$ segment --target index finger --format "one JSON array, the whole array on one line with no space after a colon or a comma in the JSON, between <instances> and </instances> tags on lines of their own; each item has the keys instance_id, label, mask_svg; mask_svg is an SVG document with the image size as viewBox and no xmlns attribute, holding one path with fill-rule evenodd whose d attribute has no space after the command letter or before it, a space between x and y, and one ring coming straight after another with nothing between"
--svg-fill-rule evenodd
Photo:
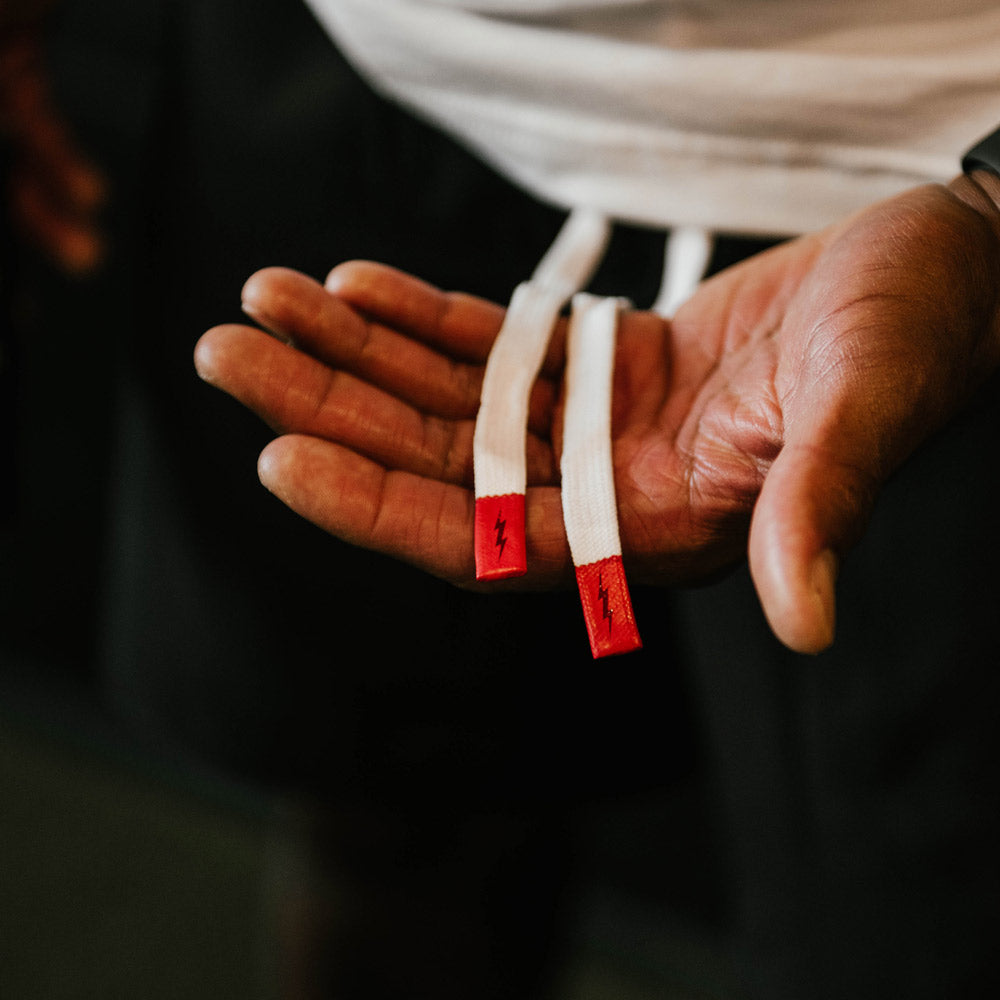
<instances>
[{"instance_id":1,"label":"index finger","mask_svg":"<svg viewBox=\"0 0 1000 1000\"><path fill-rule=\"evenodd\" d=\"M432 346L464 360L479 364L485 363L505 317L506 308L484 299L464 293L444 291L407 273L376 262L355 260L340 264L329 273L324 286L328 291L366 315L388 325L407 332ZM560 321L553 330L542 370L547 374L557 373L564 362L564 323Z\"/></svg>"},{"instance_id":2,"label":"index finger","mask_svg":"<svg viewBox=\"0 0 1000 1000\"><path fill-rule=\"evenodd\" d=\"M478 407L482 376L482 367L455 359L387 324L372 321L330 293L313 279L288 268L272 267L257 272L243 285L242 309L264 327L292 341L295 345L335 369L346 371L429 413L456 420L474 416Z\"/></svg>"}]
</instances>

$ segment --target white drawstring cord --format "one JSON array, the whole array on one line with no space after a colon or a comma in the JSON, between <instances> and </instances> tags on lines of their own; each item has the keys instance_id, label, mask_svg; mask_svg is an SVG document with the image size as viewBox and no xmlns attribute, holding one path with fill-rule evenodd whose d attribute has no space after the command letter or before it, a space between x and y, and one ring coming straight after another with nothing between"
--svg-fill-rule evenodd
<instances>
[{"instance_id":1,"label":"white drawstring cord","mask_svg":"<svg viewBox=\"0 0 1000 1000\"><path fill-rule=\"evenodd\" d=\"M652 311L671 319L678 308L687 300L704 277L709 265L714 245L714 239L712 233L702 228L683 225L672 230L667 237L661 286Z\"/></svg>"},{"instance_id":2,"label":"white drawstring cord","mask_svg":"<svg viewBox=\"0 0 1000 1000\"><path fill-rule=\"evenodd\" d=\"M528 281L515 288L504 322L487 361L473 442L475 489L475 555L477 580L498 580L527 572L525 509L526 477L525 445L529 398L556 321L563 307L572 300L567 342L561 491L563 515L593 657L633 651L641 646L623 567L615 492L611 430L611 412L616 336L622 300L581 293L600 261L610 235L610 221L596 212L574 211ZM653 310L668 318L693 291L705 273L712 250L712 238L705 230L685 228L672 231L666 248L663 282Z\"/></svg>"},{"instance_id":3,"label":"white drawstring cord","mask_svg":"<svg viewBox=\"0 0 1000 1000\"><path fill-rule=\"evenodd\" d=\"M495 580L523 574L527 571L524 504L526 485L525 438L530 394L560 311L576 291L587 285L604 252L611 229L608 220L596 212L574 210L529 280L516 288L504 321L487 361L473 441L475 497L475 546L476 574L478 580Z\"/></svg>"},{"instance_id":4,"label":"white drawstring cord","mask_svg":"<svg viewBox=\"0 0 1000 1000\"><path fill-rule=\"evenodd\" d=\"M611 429L612 393L617 327L622 301L581 293L574 296L567 341L563 451L561 460L563 517L574 565L587 631L594 658L634 650L641 646L623 569L615 491Z\"/></svg>"}]
</instances>

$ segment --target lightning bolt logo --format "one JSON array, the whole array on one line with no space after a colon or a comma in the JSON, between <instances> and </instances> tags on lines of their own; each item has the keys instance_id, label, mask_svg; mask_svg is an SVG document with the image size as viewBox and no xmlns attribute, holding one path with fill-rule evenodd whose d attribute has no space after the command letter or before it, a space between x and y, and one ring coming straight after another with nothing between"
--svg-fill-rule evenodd
<instances>
[{"instance_id":1,"label":"lightning bolt logo","mask_svg":"<svg viewBox=\"0 0 1000 1000\"><path fill-rule=\"evenodd\" d=\"M502 559L504 550L507 540L505 533L506 523L506 519L502 519L502 512L499 512L494 526L497 533L495 544L499 550L497 557L498 561Z\"/></svg>"},{"instance_id":2,"label":"lightning bolt logo","mask_svg":"<svg viewBox=\"0 0 1000 1000\"><path fill-rule=\"evenodd\" d=\"M603 574L599 574L598 596L602 603L603 610L602 617L608 621L608 627L609 635L612 627L613 611L609 609L609 590L603 586Z\"/></svg>"}]
</instances>

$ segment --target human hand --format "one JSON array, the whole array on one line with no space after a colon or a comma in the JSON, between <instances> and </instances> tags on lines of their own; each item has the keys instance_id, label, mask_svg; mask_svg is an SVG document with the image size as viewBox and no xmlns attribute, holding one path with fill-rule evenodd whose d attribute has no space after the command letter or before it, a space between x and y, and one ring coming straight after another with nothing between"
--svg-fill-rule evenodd
<instances>
[{"instance_id":1,"label":"human hand","mask_svg":"<svg viewBox=\"0 0 1000 1000\"><path fill-rule=\"evenodd\" d=\"M922 187L829 229L775 248L706 282L670 323L650 313L626 312L620 323L614 383L613 454L623 556L631 580L664 583L689 583L737 562L746 552L763 607L778 637L796 651L819 651L832 641L836 563L862 532L881 484L918 444L953 414L1000 361L995 277L1000 261L1000 225L992 200L973 182L963 178L950 188ZM484 363L503 316L501 307L462 294L447 294L377 264L354 262L334 269L324 288L300 274L276 268L257 273L244 288L244 309L282 341L245 326L218 327L205 334L195 352L199 373L256 411L281 435L260 455L261 481L293 509L338 537L403 559L465 587L474 584L473 547L472 438ZM533 394L529 419L527 517L528 575L506 586L548 587L573 579L559 498L560 400L564 329L558 327Z\"/></svg>"},{"instance_id":2,"label":"human hand","mask_svg":"<svg viewBox=\"0 0 1000 1000\"><path fill-rule=\"evenodd\" d=\"M51 3L4 3L0 0L0 139L8 146L10 157L7 196L9 215L15 227L63 270L74 275L87 274L97 266L102 256L102 239L96 216L105 196L105 181L96 168L80 153L51 98L40 38L42 17Z\"/></svg>"}]
</instances>

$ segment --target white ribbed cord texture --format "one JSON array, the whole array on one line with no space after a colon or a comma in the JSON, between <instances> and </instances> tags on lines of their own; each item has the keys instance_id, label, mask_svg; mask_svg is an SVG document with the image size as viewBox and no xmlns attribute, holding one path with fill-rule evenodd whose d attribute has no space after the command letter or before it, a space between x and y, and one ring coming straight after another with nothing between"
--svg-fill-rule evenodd
<instances>
[{"instance_id":1,"label":"white ribbed cord texture","mask_svg":"<svg viewBox=\"0 0 1000 1000\"><path fill-rule=\"evenodd\" d=\"M684 226L672 229L667 238L661 287L651 311L668 318L672 317L678 308L688 299L704 276L709 265L714 245L714 235L702 227Z\"/></svg>"},{"instance_id":2,"label":"white ribbed cord texture","mask_svg":"<svg viewBox=\"0 0 1000 1000\"><path fill-rule=\"evenodd\" d=\"M527 571L525 510L526 476L526 432L530 395L560 310L574 293L588 282L603 254L610 232L609 220L597 213L581 210L571 213L557 237L529 280L516 288L502 326L487 362L473 442L475 502L475 558L477 579L493 580L522 575Z\"/></svg>"},{"instance_id":3,"label":"white ribbed cord texture","mask_svg":"<svg viewBox=\"0 0 1000 1000\"><path fill-rule=\"evenodd\" d=\"M582 210L571 214L529 281L518 286L513 295L503 325L488 358L474 436L475 497L494 496L526 492L525 437L530 392L541 365L559 312L575 292L586 285L603 254L610 229L605 217Z\"/></svg>"},{"instance_id":4,"label":"white ribbed cord texture","mask_svg":"<svg viewBox=\"0 0 1000 1000\"><path fill-rule=\"evenodd\" d=\"M474 435L474 472L476 497L484 497L526 492L525 431L530 393L545 353L551 330L565 301L563 293L529 282L517 286L509 304L503 327L488 359Z\"/></svg>"},{"instance_id":5,"label":"white ribbed cord texture","mask_svg":"<svg viewBox=\"0 0 1000 1000\"><path fill-rule=\"evenodd\" d=\"M574 296L567 342L563 451L561 463L563 517L575 566L621 554L612 460L611 413L614 358L619 314L625 301L579 293ZM707 270L713 246L713 235L700 228L686 227L672 231L667 240L662 285L652 310L668 318L692 295Z\"/></svg>"},{"instance_id":6,"label":"white ribbed cord texture","mask_svg":"<svg viewBox=\"0 0 1000 1000\"><path fill-rule=\"evenodd\" d=\"M563 517L576 575L584 618L594 658L633 651L641 646L623 566L616 505L611 426L613 382L618 321L623 301L581 293L575 296L568 329L563 448L561 461Z\"/></svg>"},{"instance_id":7,"label":"white ribbed cord texture","mask_svg":"<svg viewBox=\"0 0 1000 1000\"><path fill-rule=\"evenodd\" d=\"M611 409L615 346L620 304L619 300L582 293L574 296L567 343L563 445L561 464L563 517L574 565L580 566L621 554L612 460Z\"/></svg>"}]
</instances>

